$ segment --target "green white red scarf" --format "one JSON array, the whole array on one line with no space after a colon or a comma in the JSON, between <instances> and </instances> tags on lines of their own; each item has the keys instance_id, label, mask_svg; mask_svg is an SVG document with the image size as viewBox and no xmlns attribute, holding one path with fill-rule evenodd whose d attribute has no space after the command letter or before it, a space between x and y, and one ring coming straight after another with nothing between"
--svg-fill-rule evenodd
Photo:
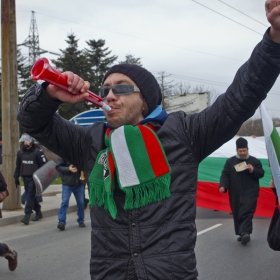
<instances>
[{"instance_id":1,"label":"green white red scarf","mask_svg":"<svg viewBox=\"0 0 280 280\"><path fill-rule=\"evenodd\" d=\"M89 177L90 191L90 206L97 205L109 211L114 220L117 214L117 208L114 200L115 176L121 190L125 191L125 200L124 209L127 210L142 207L150 203L160 201L166 198L170 197L170 177L171 170L162 145L156 134L150 126L140 124L135 126L129 125L122 126L113 130L107 128L105 136L105 144L107 148L99 153L92 171Z\"/></svg>"}]
</instances>

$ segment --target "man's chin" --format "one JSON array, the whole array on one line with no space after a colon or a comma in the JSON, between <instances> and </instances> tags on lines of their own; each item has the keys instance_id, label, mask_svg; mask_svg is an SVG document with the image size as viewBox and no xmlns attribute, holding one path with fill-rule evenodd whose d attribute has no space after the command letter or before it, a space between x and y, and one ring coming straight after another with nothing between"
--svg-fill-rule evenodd
<instances>
[{"instance_id":1,"label":"man's chin","mask_svg":"<svg viewBox=\"0 0 280 280\"><path fill-rule=\"evenodd\" d=\"M107 121L108 125L112 128L117 128L121 126L122 125L120 119L118 118L108 118Z\"/></svg>"}]
</instances>

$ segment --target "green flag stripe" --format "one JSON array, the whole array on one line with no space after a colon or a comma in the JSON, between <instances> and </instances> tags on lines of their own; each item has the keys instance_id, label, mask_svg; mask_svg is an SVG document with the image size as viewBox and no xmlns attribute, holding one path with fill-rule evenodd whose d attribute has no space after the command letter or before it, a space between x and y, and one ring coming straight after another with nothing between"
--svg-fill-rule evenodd
<instances>
[{"instance_id":1,"label":"green flag stripe","mask_svg":"<svg viewBox=\"0 0 280 280\"><path fill-rule=\"evenodd\" d=\"M278 161L279 166L280 164L280 138L278 133L276 129L275 128L274 126L272 132L270 136L274 147L274 151L275 150Z\"/></svg>"},{"instance_id":2,"label":"green flag stripe","mask_svg":"<svg viewBox=\"0 0 280 280\"><path fill-rule=\"evenodd\" d=\"M150 161L149 156L146 149L145 144L143 140L141 132L137 126L136 125L132 131L131 126L129 130L125 125L124 127L124 133L126 138L131 140L129 145L127 142L127 146L133 162L135 169L137 175L140 182L146 182L146 178L150 178L150 179L155 177ZM130 134L129 136L127 135Z\"/></svg>"},{"instance_id":3,"label":"green flag stripe","mask_svg":"<svg viewBox=\"0 0 280 280\"><path fill-rule=\"evenodd\" d=\"M199 166L198 173L198 181L211 182L215 183L219 183L220 178L222 170L223 170L225 162L226 162L227 158L212 157L208 157L202 161ZM261 161L263 169L264 169L265 173L264 177L260 179L260 186L265 187L269 187L269 185L271 178L271 173L270 168L268 165L268 160L266 159L258 159Z\"/></svg>"}]
</instances>

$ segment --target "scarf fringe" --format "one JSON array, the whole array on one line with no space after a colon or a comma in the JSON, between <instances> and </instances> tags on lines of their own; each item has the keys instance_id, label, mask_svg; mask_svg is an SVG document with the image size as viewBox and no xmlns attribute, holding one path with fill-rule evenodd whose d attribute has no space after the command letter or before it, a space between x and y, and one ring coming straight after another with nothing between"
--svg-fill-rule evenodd
<instances>
[{"instance_id":1,"label":"scarf fringe","mask_svg":"<svg viewBox=\"0 0 280 280\"><path fill-rule=\"evenodd\" d=\"M108 210L113 219L116 219L117 212L117 208L115 202L113 198L113 193L107 193L104 188L104 184L98 184L95 182L90 182L90 192L90 197L89 204L90 206L94 206L98 205L99 207L103 206L105 210Z\"/></svg>"},{"instance_id":2,"label":"scarf fringe","mask_svg":"<svg viewBox=\"0 0 280 280\"><path fill-rule=\"evenodd\" d=\"M171 178L170 173L168 173L157 179L151 182L142 183L142 184L135 186L122 188L126 195L125 200L124 209L129 210L142 207L148 204L153 202L157 202L167 198L171 196L169 187Z\"/></svg>"},{"instance_id":3,"label":"scarf fringe","mask_svg":"<svg viewBox=\"0 0 280 280\"><path fill-rule=\"evenodd\" d=\"M121 188L125 193L125 199L124 210L130 210L135 208L139 208L145 206L150 203L157 202L167 198L171 196L169 187L171 178L170 174L168 173L157 179L152 182L147 182L136 186ZM112 218L116 219L117 212L117 208L113 197L113 193L106 193L104 186L95 182L91 182L90 185L91 186L90 191L90 199L89 203L91 207L97 205L101 208L103 206L105 210L108 210Z\"/></svg>"},{"instance_id":4,"label":"scarf fringe","mask_svg":"<svg viewBox=\"0 0 280 280\"><path fill-rule=\"evenodd\" d=\"M105 201L105 196L106 194L104 189L104 185L99 183L93 182L90 181L90 185L89 200L89 205L92 206L98 205L100 207L104 205Z\"/></svg>"}]
</instances>

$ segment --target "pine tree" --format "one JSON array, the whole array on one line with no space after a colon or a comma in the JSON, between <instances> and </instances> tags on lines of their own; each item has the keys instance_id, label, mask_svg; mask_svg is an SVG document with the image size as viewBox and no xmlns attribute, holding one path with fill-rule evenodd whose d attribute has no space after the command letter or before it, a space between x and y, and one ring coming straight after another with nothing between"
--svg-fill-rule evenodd
<instances>
[{"instance_id":1,"label":"pine tree","mask_svg":"<svg viewBox=\"0 0 280 280\"><path fill-rule=\"evenodd\" d=\"M30 73L32 66L28 64L28 58L24 57L21 52L21 50L19 47L17 50L17 64L18 84L18 91L19 99L23 98L22 97L29 88L36 82L31 79L31 75Z\"/></svg>"},{"instance_id":2,"label":"pine tree","mask_svg":"<svg viewBox=\"0 0 280 280\"><path fill-rule=\"evenodd\" d=\"M112 52L108 50L108 47L104 47L105 45L105 40L100 39L98 40L92 40L86 41L86 42L89 47L84 49L84 54L86 57L88 65L91 70L88 77L88 81L90 82L91 86L91 90L97 94L98 94L101 86L102 80L106 72L112 65L116 60L118 58L115 55L109 56Z\"/></svg>"},{"instance_id":3,"label":"pine tree","mask_svg":"<svg viewBox=\"0 0 280 280\"><path fill-rule=\"evenodd\" d=\"M127 58L123 61L118 62L120 63L131 64L139 65L137 66L142 66L141 59L142 58L136 58L134 55L130 54L126 54L125 58L126 57Z\"/></svg>"},{"instance_id":4,"label":"pine tree","mask_svg":"<svg viewBox=\"0 0 280 280\"><path fill-rule=\"evenodd\" d=\"M68 45L65 50L60 50L62 54L60 55L58 59L52 61L56 68L62 72L71 71L86 80L89 74L90 70L87 63L86 58L83 53L83 52L78 49L78 43L79 39L76 39L76 36L72 33L67 36L66 41ZM70 119L74 116L84 111L89 110L92 106L86 102L82 102L75 104L67 103L63 103L59 108L59 114L66 119Z\"/></svg>"}]
</instances>

